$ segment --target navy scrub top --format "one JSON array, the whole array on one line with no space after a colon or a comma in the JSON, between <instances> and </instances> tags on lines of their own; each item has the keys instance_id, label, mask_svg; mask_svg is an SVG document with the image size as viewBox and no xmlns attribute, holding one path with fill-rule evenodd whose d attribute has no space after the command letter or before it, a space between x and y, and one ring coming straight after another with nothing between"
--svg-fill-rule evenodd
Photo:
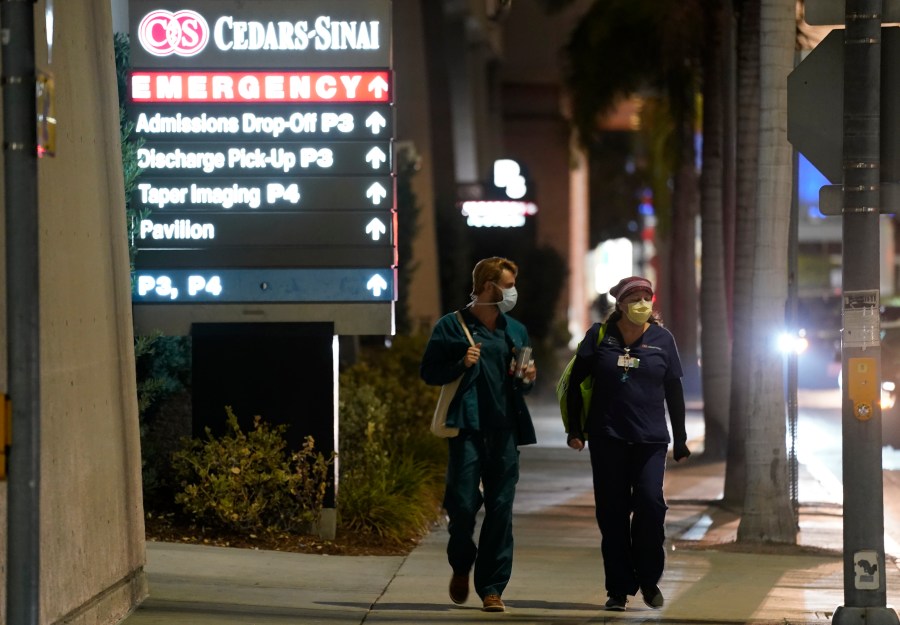
<instances>
[{"instance_id":1,"label":"navy scrub top","mask_svg":"<svg viewBox=\"0 0 900 625\"><path fill-rule=\"evenodd\" d=\"M670 443L665 413L665 382L682 377L683 373L674 337L667 329L652 323L638 340L627 347L617 326L611 323L598 347L595 333L592 340L583 341L578 354L592 361L593 391L586 431L589 435L610 437L636 443ZM625 356L625 347L629 348L630 356L639 360L638 365L626 371L619 357Z\"/></svg>"}]
</instances>

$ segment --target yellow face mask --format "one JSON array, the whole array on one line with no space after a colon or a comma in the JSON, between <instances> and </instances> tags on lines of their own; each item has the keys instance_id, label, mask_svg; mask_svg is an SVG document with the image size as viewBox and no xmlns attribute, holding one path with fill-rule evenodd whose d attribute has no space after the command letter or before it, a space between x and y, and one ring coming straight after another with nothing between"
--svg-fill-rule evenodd
<instances>
[{"instance_id":1,"label":"yellow face mask","mask_svg":"<svg viewBox=\"0 0 900 625\"><path fill-rule=\"evenodd\" d=\"M627 309L625 313L626 317L633 323L637 325L642 325L650 318L652 311L652 302L643 299L639 301L627 304Z\"/></svg>"}]
</instances>

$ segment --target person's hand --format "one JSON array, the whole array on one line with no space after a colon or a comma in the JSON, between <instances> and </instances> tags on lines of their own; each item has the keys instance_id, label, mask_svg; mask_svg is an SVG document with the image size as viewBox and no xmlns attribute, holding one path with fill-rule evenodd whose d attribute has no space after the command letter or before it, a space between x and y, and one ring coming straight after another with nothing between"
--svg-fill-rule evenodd
<instances>
[{"instance_id":1,"label":"person's hand","mask_svg":"<svg viewBox=\"0 0 900 625\"><path fill-rule=\"evenodd\" d=\"M676 462L678 462L689 457L690 457L691 453L687 446L685 442L675 442L673 449L673 456Z\"/></svg>"},{"instance_id":2,"label":"person's hand","mask_svg":"<svg viewBox=\"0 0 900 625\"><path fill-rule=\"evenodd\" d=\"M578 451L582 451L585 446L584 442L581 438L577 436L569 435L567 439L567 443L569 447Z\"/></svg>"},{"instance_id":3,"label":"person's hand","mask_svg":"<svg viewBox=\"0 0 900 625\"><path fill-rule=\"evenodd\" d=\"M480 357L480 350L483 343L478 343L474 346L470 346L467 350L464 359L464 364L467 369L473 366L479 361Z\"/></svg>"},{"instance_id":4,"label":"person's hand","mask_svg":"<svg viewBox=\"0 0 900 625\"><path fill-rule=\"evenodd\" d=\"M535 382L537 373L536 367L532 359L527 366L524 372L522 380L526 384L532 384Z\"/></svg>"}]
</instances>

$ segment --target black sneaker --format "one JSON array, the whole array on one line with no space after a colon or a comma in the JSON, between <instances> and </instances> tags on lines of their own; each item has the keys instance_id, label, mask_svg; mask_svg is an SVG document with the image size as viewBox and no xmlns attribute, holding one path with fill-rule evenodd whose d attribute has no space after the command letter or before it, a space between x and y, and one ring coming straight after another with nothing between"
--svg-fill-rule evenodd
<instances>
[{"instance_id":1,"label":"black sneaker","mask_svg":"<svg viewBox=\"0 0 900 625\"><path fill-rule=\"evenodd\" d=\"M626 607L627 599L625 595L609 595L608 599L605 605L605 609L611 611L625 611Z\"/></svg>"},{"instance_id":2,"label":"black sneaker","mask_svg":"<svg viewBox=\"0 0 900 625\"><path fill-rule=\"evenodd\" d=\"M641 587L641 591L644 603L649 607L653 609L658 609L664 606L664 598L658 586L652 584L652 586Z\"/></svg>"}]
</instances>

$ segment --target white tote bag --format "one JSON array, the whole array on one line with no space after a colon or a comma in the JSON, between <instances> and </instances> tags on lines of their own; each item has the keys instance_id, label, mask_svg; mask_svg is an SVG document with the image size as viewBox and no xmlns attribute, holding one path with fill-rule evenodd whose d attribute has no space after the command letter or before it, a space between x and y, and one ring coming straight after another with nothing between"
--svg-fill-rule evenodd
<instances>
[{"instance_id":1,"label":"white tote bag","mask_svg":"<svg viewBox=\"0 0 900 625\"><path fill-rule=\"evenodd\" d=\"M460 428L446 427L446 420L449 407L457 391L464 374L453 381L442 386L431 424L431 432L436 436L443 438L451 438L457 436ZM470 345L475 346L474 341L464 321L460 312L456 311L456 316L466 335Z\"/></svg>"}]
</instances>

